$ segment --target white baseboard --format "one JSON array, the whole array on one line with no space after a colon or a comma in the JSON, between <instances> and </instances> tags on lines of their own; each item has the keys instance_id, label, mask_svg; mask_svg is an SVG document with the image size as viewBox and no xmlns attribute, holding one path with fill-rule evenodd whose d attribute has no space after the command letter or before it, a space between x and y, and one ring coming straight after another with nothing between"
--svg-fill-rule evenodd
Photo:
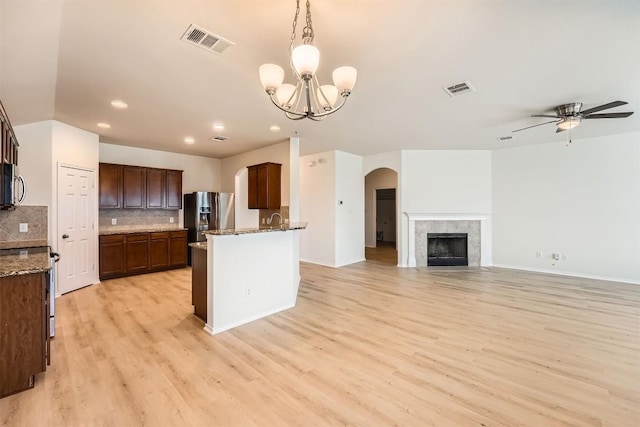
<instances>
[{"instance_id":1,"label":"white baseboard","mask_svg":"<svg viewBox=\"0 0 640 427\"><path fill-rule=\"evenodd\" d=\"M250 318L246 319L219 327L215 327L211 328L209 325L205 325L204 330L213 335L217 334L236 327L268 316L291 308L295 307L295 303L294 303L259 314Z\"/></svg>"},{"instance_id":2,"label":"white baseboard","mask_svg":"<svg viewBox=\"0 0 640 427\"><path fill-rule=\"evenodd\" d=\"M589 279L609 281L633 284L640 285L640 281L628 279L629 278L620 278L585 274L581 273L562 271L535 268L529 267L508 265L504 264L494 264L487 267L493 267L519 270L542 273L564 276L584 278Z\"/></svg>"}]
</instances>

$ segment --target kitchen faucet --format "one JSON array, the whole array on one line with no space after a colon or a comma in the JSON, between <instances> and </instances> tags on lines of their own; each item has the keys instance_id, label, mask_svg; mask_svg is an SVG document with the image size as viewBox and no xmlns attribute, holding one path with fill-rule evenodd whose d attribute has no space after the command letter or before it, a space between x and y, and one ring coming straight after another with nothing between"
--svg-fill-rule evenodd
<instances>
[{"instance_id":1,"label":"kitchen faucet","mask_svg":"<svg viewBox=\"0 0 640 427\"><path fill-rule=\"evenodd\" d=\"M278 225L282 226L282 222L283 220L281 214L277 212L274 212L267 221L267 224L271 224L273 220L274 216L276 216L276 214L279 218L279 223Z\"/></svg>"}]
</instances>

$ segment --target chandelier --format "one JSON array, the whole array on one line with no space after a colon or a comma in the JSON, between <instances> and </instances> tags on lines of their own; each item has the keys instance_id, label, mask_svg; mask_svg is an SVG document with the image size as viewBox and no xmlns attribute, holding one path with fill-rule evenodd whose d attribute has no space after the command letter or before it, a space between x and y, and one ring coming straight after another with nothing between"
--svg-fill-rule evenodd
<instances>
[{"instance_id":1,"label":"chandelier","mask_svg":"<svg viewBox=\"0 0 640 427\"><path fill-rule=\"evenodd\" d=\"M343 106L354 87L357 75L356 69L350 66L337 67L332 74L334 85L320 85L316 76L319 63L320 51L313 45L314 33L312 24L309 0L306 1L306 24L302 32L302 44L293 48L300 9L300 0L296 0L296 9L289 49L290 66L297 81L295 85L287 83L283 84L284 76L283 68L275 64L264 64L259 67L260 80L265 90L274 105L284 112L289 119L296 120L307 118L318 121L337 111ZM338 104L338 94L343 98Z\"/></svg>"}]
</instances>

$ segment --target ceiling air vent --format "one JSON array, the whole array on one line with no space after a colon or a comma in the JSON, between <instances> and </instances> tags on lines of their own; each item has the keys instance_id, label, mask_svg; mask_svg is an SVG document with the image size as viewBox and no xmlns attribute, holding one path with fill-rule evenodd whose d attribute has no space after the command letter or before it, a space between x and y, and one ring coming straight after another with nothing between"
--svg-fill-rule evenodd
<instances>
[{"instance_id":1,"label":"ceiling air vent","mask_svg":"<svg viewBox=\"0 0 640 427\"><path fill-rule=\"evenodd\" d=\"M199 47L218 54L222 54L229 48L236 44L198 26L197 26L192 23L180 39Z\"/></svg>"},{"instance_id":2,"label":"ceiling air vent","mask_svg":"<svg viewBox=\"0 0 640 427\"><path fill-rule=\"evenodd\" d=\"M211 141L220 141L218 142L224 141L229 139L228 137L220 135L218 135L210 138Z\"/></svg>"},{"instance_id":3,"label":"ceiling air vent","mask_svg":"<svg viewBox=\"0 0 640 427\"><path fill-rule=\"evenodd\" d=\"M455 84L448 87L443 88L448 95L452 97L460 95L465 93L472 92L476 92L475 88L471 85L469 81L466 81L461 83Z\"/></svg>"},{"instance_id":4,"label":"ceiling air vent","mask_svg":"<svg viewBox=\"0 0 640 427\"><path fill-rule=\"evenodd\" d=\"M515 139L514 138L514 137L510 135L507 136L497 137L497 140L500 142L509 142Z\"/></svg>"}]
</instances>

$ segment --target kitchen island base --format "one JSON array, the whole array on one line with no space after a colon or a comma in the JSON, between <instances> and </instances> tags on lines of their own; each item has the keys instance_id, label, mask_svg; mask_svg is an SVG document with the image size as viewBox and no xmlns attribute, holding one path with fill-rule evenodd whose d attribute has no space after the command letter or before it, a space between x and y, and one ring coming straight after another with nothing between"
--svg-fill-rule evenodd
<instances>
[{"instance_id":1,"label":"kitchen island base","mask_svg":"<svg viewBox=\"0 0 640 427\"><path fill-rule=\"evenodd\" d=\"M299 254L298 231L305 226L269 230L241 231L231 232L223 230L204 232L207 236L207 319L205 330L213 335L266 316L291 308L295 306L300 278L299 269Z\"/></svg>"}]
</instances>

